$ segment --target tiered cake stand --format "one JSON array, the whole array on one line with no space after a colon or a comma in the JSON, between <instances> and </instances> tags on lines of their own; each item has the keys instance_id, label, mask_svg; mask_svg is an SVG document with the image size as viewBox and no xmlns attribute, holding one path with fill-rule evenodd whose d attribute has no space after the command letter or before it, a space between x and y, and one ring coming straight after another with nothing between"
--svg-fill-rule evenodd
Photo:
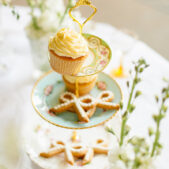
<instances>
[{"instance_id":1,"label":"tiered cake stand","mask_svg":"<svg viewBox=\"0 0 169 169\"><path fill-rule=\"evenodd\" d=\"M76 130L72 133L75 133L74 136L77 136L77 129L86 129L98 126L106 122L112 118L117 112L117 110L104 110L96 107L96 110L93 115L88 122L79 121L78 115L74 112L67 111L57 114L57 115L48 110L59 104L59 96L67 90L61 75L54 71L50 71L40 78L36 83L32 91L32 102L33 106L36 111L43 119L52 124L59 127ZM82 34L88 43L89 51L89 55L85 61L79 73L75 75L73 75L75 79L75 92L76 96L75 100L79 99L79 79L88 76L98 75L97 82L93 89L91 90L89 94L94 97L94 101L103 90L113 91L114 98L113 102L119 104L122 99L122 94L120 88L116 82L108 75L102 72L106 67L109 63L111 59L111 50L107 43L99 37L89 34ZM80 25L80 32L82 33L82 29L85 23L96 13L96 9L89 0L79 0L74 7L69 10L70 17ZM81 25L71 14L71 10L81 5L87 5L93 8L94 10L93 14ZM44 158L41 159L39 155L45 154L47 153L41 153L37 155L33 155L28 151L27 151L30 156L32 160L40 166L44 167L48 162L44 163ZM94 153L94 149L90 152L92 145L87 138L87 154L83 155L82 165L86 157L90 156L91 159ZM72 158L71 161L66 160L72 165L74 163L74 158L72 152L72 148L80 150L78 145L74 146L76 147L72 147L70 152ZM74 143L78 142L83 143L85 139L79 141L77 137L72 137L71 144L68 146L73 146ZM101 145L104 143L103 139L99 140L95 140L97 144ZM90 162L89 158L86 162ZM65 145L62 141L62 146ZM92 134L92 141L94 138ZM96 161L94 165L98 164ZM109 148L107 147L100 147L103 148ZM78 131L82 133L84 131ZM85 148L82 145L81 148ZM60 146L61 142L58 143ZM108 151L106 149L106 154ZM55 163L57 164L57 159ZM88 130L85 132L88 133ZM100 159L104 159L103 157ZM50 63L50 56L49 61Z\"/></svg>"},{"instance_id":2,"label":"tiered cake stand","mask_svg":"<svg viewBox=\"0 0 169 169\"><path fill-rule=\"evenodd\" d=\"M58 115L55 115L49 112L50 108L55 106L55 105L59 104L58 98L66 89L65 85L60 74L56 73L57 72L50 71L39 79L36 83L33 89L32 94L32 102L33 106L38 114L44 119L50 123L59 127L70 129L84 129L94 127L102 124L111 119L117 112L116 110L108 110L106 111L102 109L97 108L96 111L88 123L83 123L78 121L77 114L67 111L62 113ZM98 75L97 83L102 83L106 86L106 90L111 90L114 94L114 98L113 103L120 103L122 98L122 94L120 88L116 82L108 75L102 72L106 67L110 61L111 57L111 50L107 43L98 37L90 34L83 34L84 38L88 41L89 46L90 54L86 60L80 71L76 76L76 78L81 77L90 76L95 74L99 74ZM90 93L92 96L96 97L102 90L96 85Z\"/></svg>"},{"instance_id":3,"label":"tiered cake stand","mask_svg":"<svg viewBox=\"0 0 169 169\"><path fill-rule=\"evenodd\" d=\"M50 71L40 78L36 83L32 91L32 102L33 106L36 111L43 119L52 124L56 126L68 129L73 129L76 134L77 129L86 129L98 126L106 122L112 118L117 112L117 110L104 110L97 107L95 112L88 122L83 122L79 121L77 114L73 112L66 111L56 115L49 110L55 106L59 104L59 96L67 90L61 75L54 71ZM82 34L86 40L88 43L89 51L89 55L85 61L79 73L75 75L75 79L76 99L80 99L79 98L78 78L83 77L90 76L98 74L97 82L93 89L88 93L95 98L104 90L112 91L114 95L114 99L113 102L119 104L122 99L122 94L120 88L116 82L108 75L102 72L106 67L109 63L111 59L111 50L107 43L103 40L96 36L89 34ZM80 25L80 32L82 33L82 29L85 23L96 13L96 9L89 0L79 0L74 7L69 10L70 17ZM93 8L94 10L93 14L81 25L71 14L71 10L81 5L87 5ZM47 163L42 162L46 159L40 159L39 155L33 155L29 152L31 159L40 166L39 162L43 163L42 167ZM97 144L101 144L103 140L97 140ZM77 141L77 137L74 141L71 142ZM79 146L74 148L79 149ZM82 142L85 140L79 140ZM92 146L90 144L88 148ZM94 163L97 164L97 162Z\"/></svg>"}]
</instances>

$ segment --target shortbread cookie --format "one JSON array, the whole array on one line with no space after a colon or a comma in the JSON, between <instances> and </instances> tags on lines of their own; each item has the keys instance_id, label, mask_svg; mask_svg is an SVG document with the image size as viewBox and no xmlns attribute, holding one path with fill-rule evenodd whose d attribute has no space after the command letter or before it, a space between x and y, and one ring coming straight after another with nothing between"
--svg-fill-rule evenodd
<instances>
[{"instance_id":1,"label":"shortbread cookie","mask_svg":"<svg viewBox=\"0 0 169 169\"><path fill-rule=\"evenodd\" d=\"M92 96L88 95L82 96L84 97L77 98L74 94L70 92L66 92L61 95L59 101L60 99L61 104L58 105L53 108L52 108L49 110L57 114L58 114L67 110L74 111L77 113L78 117L79 120L83 122L89 122L89 118L93 115L96 109L96 107L101 108L107 110L117 110L120 108L119 104L112 103L112 101L114 98L114 96L112 92L110 91L103 91L95 98Z\"/></svg>"},{"instance_id":2,"label":"shortbread cookie","mask_svg":"<svg viewBox=\"0 0 169 169\"><path fill-rule=\"evenodd\" d=\"M61 141L57 141L53 148L51 148L49 152L45 153L47 152L40 153L40 156L45 158L49 158L61 153L65 152L65 159L69 164L74 165L75 161L75 158L79 158L78 159L82 158L82 165L84 165L88 163L93 159L95 153L96 154L107 154L110 148L109 148L107 143L102 139L98 139L93 145L88 145L77 143L73 143L70 145L65 143Z\"/></svg>"}]
</instances>

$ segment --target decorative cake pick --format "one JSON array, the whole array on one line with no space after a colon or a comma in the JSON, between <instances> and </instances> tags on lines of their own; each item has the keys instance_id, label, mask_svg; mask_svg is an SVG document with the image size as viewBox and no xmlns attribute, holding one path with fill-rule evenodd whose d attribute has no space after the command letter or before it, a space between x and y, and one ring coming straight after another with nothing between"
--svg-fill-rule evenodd
<instances>
[{"instance_id":1,"label":"decorative cake pick","mask_svg":"<svg viewBox=\"0 0 169 169\"><path fill-rule=\"evenodd\" d=\"M92 4L90 0L79 0L75 3L77 4L69 10L69 15L73 20L74 21L78 23L80 28L80 33L82 33L83 28L86 23L90 20L91 20L94 15L96 14L97 10L98 9L94 6ZM84 6L82 5L86 5L92 8L94 11L82 24L73 16L71 12L76 8L80 6Z\"/></svg>"},{"instance_id":2,"label":"decorative cake pick","mask_svg":"<svg viewBox=\"0 0 169 169\"><path fill-rule=\"evenodd\" d=\"M73 19L73 21L78 23L80 30L81 35L82 33L82 31L84 26L88 21L92 19L92 17L96 14L97 10L98 9L94 6L92 4L90 0L78 0L75 5L74 7L70 8L69 12L69 16ZM82 5L86 5L92 8L94 11L82 24L72 15L72 11L76 8L80 6L84 6ZM78 82L78 77L76 77L76 83L75 85L76 89L75 91L76 97L79 97Z\"/></svg>"}]
</instances>

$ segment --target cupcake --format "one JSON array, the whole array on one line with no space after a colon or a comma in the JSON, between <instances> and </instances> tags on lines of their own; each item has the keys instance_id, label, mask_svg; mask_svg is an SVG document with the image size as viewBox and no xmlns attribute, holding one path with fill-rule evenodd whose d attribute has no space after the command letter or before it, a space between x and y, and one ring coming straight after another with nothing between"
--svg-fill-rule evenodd
<instances>
[{"instance_id":1,"label":"cupcake","mask_svg":"<svg viewBox=\"0 0 169 169\"><path fill-rule=\"evenodd\" d=\"M61 74L76 75L80 70L85 60L89 54L89 51L87 42L84 37L80 34L68 28L63 28L52 38L49 40L49 44L48 49L49 47L50 60L50 64L53 70Z\"/></svg>"},{"instance_id":2,"label":"cupcake","mask_svg":"<svg viewBox=\"0 0 169 169\"><path fill-rule=\"evenodd\" d=\"M63 75L63 79L67 88L68 91L75 93L76 89L76 78L78 81L78 91L79 95L84 95L89 93L95 85L96 84L97 76L99 75L93 75L82 77L76 77L68 75Z\"/></svg>"}]
</instances>

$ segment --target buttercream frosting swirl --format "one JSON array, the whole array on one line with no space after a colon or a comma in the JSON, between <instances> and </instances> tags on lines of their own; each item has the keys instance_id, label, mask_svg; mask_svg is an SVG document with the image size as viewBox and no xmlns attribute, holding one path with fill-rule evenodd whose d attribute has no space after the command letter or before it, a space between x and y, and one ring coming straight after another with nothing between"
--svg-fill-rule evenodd
<instances>
[{"instance_id":1,"label":"buttercream frosting swirl","mask_svg":"<svg viewBox=\"0 0 169 169\"><path fill-rule=\"evenodd\" d=\"M57 55L61 56L70 57L74 59L78 58L79 57L88 55L89 51L87 42L83 36L79 33L75 32L76 31L69 29L71 28L62 28L54 37L50 39L49 44L49 49L53 50Z\"/></svg>"}]
</instances>

